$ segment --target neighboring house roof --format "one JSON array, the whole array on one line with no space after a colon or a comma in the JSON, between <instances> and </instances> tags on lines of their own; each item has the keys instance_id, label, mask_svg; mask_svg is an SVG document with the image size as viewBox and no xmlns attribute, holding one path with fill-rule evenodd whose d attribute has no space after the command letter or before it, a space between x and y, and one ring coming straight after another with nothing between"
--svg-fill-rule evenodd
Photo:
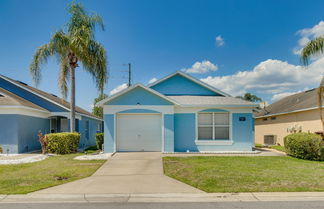
<instances>
[{"instance_id":1,"label":"neighboring house roof","mask_svg":"<svg viewBox=\"0 0 324 209\"><path fill-rule=\"evenodd\" d=\"M132 85L132 86L125 89L109 97L104 99L97 103L98 106L101 106L110 101L132 90L138 87L142 88L153 94L157 95L157 96L166 100L174 104L178 104L178 103L166 96L156 91L141 84L134 84L136 85Z\"/></svg>"},{"instance_id":2,"label":"neighboring house roof","mask_svg":"<svg viewBox=\"0 0 324 209\"><path fill-rule=\"evenodd\" d=\"M234 106L244 106L255 107L259 105L246 101L242 99L233 97L215 96L169 96L167 97L175 101L181 105L186 106L186 105L191 106L217 105Z\"/></svg>"},{"instance_id":3,"label":"neighboring house roof","mask_svg":"<svg viewBox=\"0 0 324 209\"><path fill-rule=\"evenodd\" d=\"M259 112L255 114L255 117L265 117L275 115L301 111L317 108L318 104L317 103L317 87L316 89L312 89L299 93L288 96L268 106L267 106Z\"/></svg>"},{"instance_id":4,"label":"neighboring house roof","mask_svg":"<svg viewBox=\"0 0 324 209\"><path fill-rule=\"evenodd\" d=\"M200 81L200 80L193 77L181 71L176 71L176 72L169 75L152 83L147 86L150 87L150 88L172 77L178 75L180 75L208 89L218 94L225 96L230 96L230 95L204 82Z\"/></svg>"},{"instance_id":5,"label":"neighboring house roof","mask_svg":"<svg viewBox=\"0 0 324 209\"><path fill-rule=\"evenodd\" d=\"M2 88L0 88L0 106L23 106L39 110L43 111L47 111L47 110L39 106L24 99Z\"/></svg>"},{"instance_id":6,"label":"neighboring house roof","mask_svg":"<svg viewBox=\"0 0 324 209\"><path fill-rule=\"evenodd\" d=\"M70 111L70 103L65 100L64 99L52 94L50 94L41 90L30 86L26 84L16 80L14 80L5 76L1 75L0 76L1 77L14 84L17 86L22 88L43 98L57 105L62 107L67 110ZM93 114L77 106L76 107L75 109L77 113L82 114L86 116L93 117L101 120L102 119Z\"/></svg>"}]
</instances>

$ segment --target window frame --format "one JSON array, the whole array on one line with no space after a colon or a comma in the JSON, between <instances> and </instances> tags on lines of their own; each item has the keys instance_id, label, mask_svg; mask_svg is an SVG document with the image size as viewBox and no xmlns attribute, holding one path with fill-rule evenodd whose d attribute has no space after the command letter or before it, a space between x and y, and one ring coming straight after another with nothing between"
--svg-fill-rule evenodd
<instances>
[{"instance_id":1,"label":"window frame","mask_svg":"<svg viewBox=\"0 0 324 209\"><path fill-rule=\"evenodd\" d=\"M232 114L229 112L197 112L196 115L196 141L231 141L232 123L231 125L232 118ZM199 139L199 128L202 127L208 127L212 128L212 138L210 139ZM217 115L218 114L228 114L228 118L229 120L228 125L216 125L215 122L215 115ZM199 125L199 114L212 114L212 124L210 125ZM215 138L216 136L215 128L217 128L218 127L224 127L228 128L228 138L220 139Z\"/></svg>"}]
</instances>

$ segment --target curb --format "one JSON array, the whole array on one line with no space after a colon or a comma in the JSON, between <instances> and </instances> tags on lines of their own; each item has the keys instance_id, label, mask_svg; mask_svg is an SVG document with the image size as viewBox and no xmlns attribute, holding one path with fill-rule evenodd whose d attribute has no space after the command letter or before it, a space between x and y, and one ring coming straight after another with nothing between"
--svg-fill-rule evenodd
<instances>
[{"instance_id":1,"label":"curb","mask_svg":"<svg viewBox=\"0 0 324 209\"><path fill-rule=\"evenodd\" d=\"M159 202L239 202L247 202L270 201L324 201L324 192L272 192L266 192L262 193L221 193L191 194L184 193L148 194L38 194L16 195L0 195L0 204L5 203L56 203L60 202L67 203L79 203L112 202L118 203L137 202L152 202L150 203Z\"/></svg>"}]
</instances>

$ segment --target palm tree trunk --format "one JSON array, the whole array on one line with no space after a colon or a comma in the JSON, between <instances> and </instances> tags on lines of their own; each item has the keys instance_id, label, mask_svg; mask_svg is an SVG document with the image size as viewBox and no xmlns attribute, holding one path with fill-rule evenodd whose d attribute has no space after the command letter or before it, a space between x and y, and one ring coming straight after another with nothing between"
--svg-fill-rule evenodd
<instances>
[{"instance_id":1,"label":"palm tree trunk","mask_svg":"<svg viewBox=\"0 0 324 209\"><path fill-rule=\"evenodd\" d=\"M70 97L71 95L70 102L70 132L75 132L75 66L71 66L70 64L70 70L71 76L70 74L71 80L71 90Z\"/></svg>"}]
</instances>

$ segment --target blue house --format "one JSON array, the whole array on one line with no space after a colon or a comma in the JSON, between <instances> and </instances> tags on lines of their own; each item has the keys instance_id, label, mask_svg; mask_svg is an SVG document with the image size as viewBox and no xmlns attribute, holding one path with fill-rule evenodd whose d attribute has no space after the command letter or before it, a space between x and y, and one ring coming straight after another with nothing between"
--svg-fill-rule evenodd
<instances>
[{"instance_id":1,"label":"blue house","mask_svg":"<svg viewBox=\"0 0 324 209\"><path fill-rule=\"evenodd\" d=\"M213 87L182 72L177 72L146 86L139 84L134 85L98 103L104 107L104 129L105 133L104 146L105 152L128 151L145 151L174 152L206 152L229 151L252 151L252 147L254 143L254 123L252 115L252 110L256 105L241 99L233 97Z\"/></svg>"},{"instance_id":2,"label":"blue house","mask_svg":"<svg viewBox=\"0 0 324 209\"><path fill-rule=\"evenodd\" d=\"M5 153L19 153L28 152L40 149L40 143L37 135L38 131L42 131L42 133L61 132L69 132L69 110L70 104L61 98L32 87L23 82L11 79L0 74L0 145ZM76 131L81 133L80 148L85 148L89 146L95 145L95 134L102 131L102 120L94 115L76 106Z\"/></svg>"}]
</instances>

